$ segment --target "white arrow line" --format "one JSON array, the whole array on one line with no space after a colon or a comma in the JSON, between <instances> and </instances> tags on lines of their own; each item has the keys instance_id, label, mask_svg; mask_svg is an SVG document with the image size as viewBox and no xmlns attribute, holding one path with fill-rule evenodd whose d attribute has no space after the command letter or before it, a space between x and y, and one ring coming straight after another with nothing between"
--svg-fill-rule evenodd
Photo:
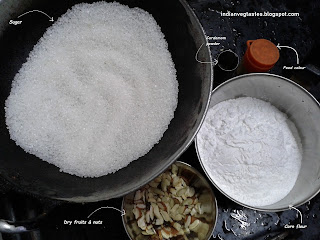
<instances>
[{"instance_id":1,"label":"white arrow line","mask_svg":"<svg viewBox=\"0 0 320 240\"><path fill-rule=\"evenodd\" d=\"M205 62L198 60L198 54L200 50L204 44L204 42L200 47L196 53L195 58L196 61L200 63L210 63L216 65L218 62L215 58L213 62Z\"/></svg>"},{"instance_id":2,"label":"white arrow line","mask_svg":"<svg viewBox=\"0 0 320 240\"><path fill-rule=\"evenodd\" d=\"M17 17L18 18L19 18L29 13L34 12L39 12L45 15L50 19L48 20L53 22L54 21L52 16L51 18L49 15L42 11L38 10L32 10L30 11L29 11L25 13L24 13Z\"/></svg>"},{"instance_id":3,"label":"white arrow line","mask_svg":"<svg viewBox=\"0 0 320 240\"><path fill-rule=\"evenodd\" d=\"M301 211L291 205L289 205L289 209L291 210L292 209L296 210L300 215L301 225L302 223L302 213L300 212Z\"/></svg>"},{"instance_id":4,"label":"white arrow line","mask_svg":"<svg viewBox=\"0 0 320 240\"><path fill-rule=\"evenodd\" d=\"M293 48L289 46L280 46L279 42L277 46L277 47L280 51L282 47L284 48L288 48L294 50L295 54L296 52L297 60L297 65L299 65L299 57L297 51Z\"/></svg>"},{"instance_id":5,"label":"white arrow line","mask_svg":"<svg viewBox=\"0 0 320 240\"><path fill-rule=\"evenodd\" d=\"M124 214L125 216L126 212L123 208L123 211L120 210L116 208L107 206L105 207L101 207L97 209L90 214L89 214L87 218L89 218L96 212L102 209L107 209L107 208L116 210L120 212L122 217Z\"/></svg>"}]
</instances>

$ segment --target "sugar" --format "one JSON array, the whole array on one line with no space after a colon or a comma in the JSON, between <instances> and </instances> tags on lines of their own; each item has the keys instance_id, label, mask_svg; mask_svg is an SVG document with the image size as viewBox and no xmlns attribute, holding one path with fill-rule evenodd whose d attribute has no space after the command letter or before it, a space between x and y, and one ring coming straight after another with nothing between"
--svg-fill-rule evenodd
<instances>
[{"instance_id":1,"label":"sugar","mask_svg":"<svg viewBox=\"0 0 320 240\"><path fill-rule=\"evenodd\" d=\"M14 78L10 95L6 101L6 123L12 139L27 152L59 167L61 171L83 177L98 177L115 172L147 153L162 137L174 115L178 99L178 83L176 79L176 71L164 36L153 17L142 9L129 7L115 3L97 2L92 4L78 4L58 19L45 33L36 45L28 58Z\"/></svg>"},{"instance_id":2,"label":"sugar","mask_svg":"<svg viewBox=\"0 0 320 240\"><path fill-rule=\"evenodd\" d=\"M197 142L199 155L208 174L215 184L224 192L232 198L244 204L255 207L264 206L278 202L286 196L292 189L297 179L300 169L302 156L299 144L300 140L298 136L294 136L291 129L295 128L294 124L288 119L286 115L269 103L258 99L248 97L226 100L209 109L204 122L197 136Z\"/></svg>"}]
</instances>

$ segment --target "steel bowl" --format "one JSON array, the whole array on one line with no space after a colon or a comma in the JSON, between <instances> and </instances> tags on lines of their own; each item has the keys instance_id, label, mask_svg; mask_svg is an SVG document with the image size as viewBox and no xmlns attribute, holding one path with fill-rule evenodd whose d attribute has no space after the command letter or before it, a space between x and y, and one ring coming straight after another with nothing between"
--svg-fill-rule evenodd
<instances>
[{"instance_id":1,"label":"steel bowl","mask_svg":"<svg viewBox=\"0 0 320 240\"><path fill-rule=\"evenodd\" d=\"M193 240L193 239L206 240L210 239L215 227L217 221L218 213L218 209L216 199L211 187L206 178L201 175L196 169L185 163L179 161L175 163L178 167L178 175L190 181L189 186L195 187L196 193L200 193L199 197L199 201L202 205L206 205L206 209L210 209L202 214L201 219L207 222L208 226L208 230L206 234L199 235L192 233L190 234L180 235L181 239L186 239ZM125 210L126 214L122 216L123 225L128 235L131 240L149 240L151 236L146 236L141 233L142 231L138 226L132 211L133 209L134 196L135 192L133 192L123 197L122 207L122 211ZM174 239L180 239L178 237Z\"/></svg>"},{"instance_id":2,"label":"steel bowl","mask_svg":"<svg viewBox=\"0 0 320 240\"><path fill-rule=\"evenodd\" d=\"M226 196L235 202L246 207L256 210L274 212L287 210L292 206L298 206L303 204L313 198L320 190L320 106L316 99L302 87L289 79L276 75L264 73L255 73L238 76L223 83L213 90L209 108L223 101L240 97L251 97L260 99L269 102L287 115L289 119L295 124L302 144L302 160L301 169L296 182L293 188L289 194L281 200L273 204L260 207L249 206L232 198L225 192L223 192L210 176L210 172L207 166L201 160L201 155L198 148L197 139L196 140L196 145L198 157L203 168L208 177L215 186L218 189Z\"/></svg>"}]
</instances>

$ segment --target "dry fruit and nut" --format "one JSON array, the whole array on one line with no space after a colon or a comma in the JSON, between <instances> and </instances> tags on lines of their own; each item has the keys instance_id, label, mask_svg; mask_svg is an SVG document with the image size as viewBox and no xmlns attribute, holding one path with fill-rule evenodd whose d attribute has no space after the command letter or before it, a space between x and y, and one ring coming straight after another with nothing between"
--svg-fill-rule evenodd
<instances>
[{"instance_id":1,"label":"dry fruit and nut","mask_svg":"<svg viewBox=\"0 0 320 240\"><path fill-rule=\"evenodd\" d=\"M209 207L201 204L199 201L199 195L196 193L194 188L188 185L188 180L181 176L178 176L178 168L174 163L170 170L166 171L141 189L135 192L133 213L139 227L142 231L142 235L149 235L151 240L170 239L179 236L184 236L193 232L197 233L195 239L201 239L207 235L209 228L208 224L201 220L201 215L205 212L213 211L210 209L204 209Z\"/></svg>"}]
</instances>

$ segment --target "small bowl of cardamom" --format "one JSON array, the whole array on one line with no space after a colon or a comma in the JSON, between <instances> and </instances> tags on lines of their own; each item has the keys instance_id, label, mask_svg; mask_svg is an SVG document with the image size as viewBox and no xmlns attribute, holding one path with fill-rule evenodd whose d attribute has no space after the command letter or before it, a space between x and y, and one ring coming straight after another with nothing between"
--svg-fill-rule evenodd
<instances>
[{"instance_id":1,"label":"small bowl of cardamom","mask_svg":"<svg viewBox=\"0 0 320 240\"><path fill-rule=\"evenodd\" d=\"M186 239L193 240L206 240L210 239L216 223L218 210L215 196L210 185L207 181L196 169L185 163L178 161L169 167L166 171L138 190L127 195L123 198L122 209L126 214L122 216L124 226L128 235L131 240L154 240L167 239L182 240Z\"/></svg>"}]
</instances>

